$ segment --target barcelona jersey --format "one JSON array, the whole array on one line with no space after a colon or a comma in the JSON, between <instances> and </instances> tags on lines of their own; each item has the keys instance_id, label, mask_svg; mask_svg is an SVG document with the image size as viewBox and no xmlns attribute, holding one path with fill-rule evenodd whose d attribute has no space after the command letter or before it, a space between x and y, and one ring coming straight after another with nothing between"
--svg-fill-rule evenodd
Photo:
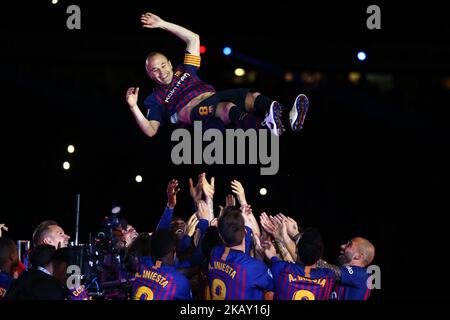
<instances>
[{"instance_id":1,"label":"barcelona jersey","mask_svg":"<svg viewBox=\"0 0 450 320\"><path fill-rule=\"evenodd\" d=\"M370 276L367 272L366 268L355 266L341 266L341 280L336 284L335 291L335 298L339 300L367 300L370 296L371 290L367 287L367 282Z\"/></svg>"},{"instance_id":2,"label":"barcelona jersey","mask_svg":"<svg viewBox=\"0 0 450 320\"><path fill-rule=\"evenodd\" d=\"M264 291L273 291L273 279L267 266L262 262L253 258L241 251L235 250L222 245L213 249L209 263L207 272L208 284L206 296L213 300L262 300L264 297Z\"/></svg>"},{"instance_id":3,"label":"barcelona jersey","mask_svg":"<svg viewBox=\"0 0 450 320\"><path fill-rule=\"evenodd\" d=\"M216 92L213 86L203 81L198 77L197 72L200 65L200 57L186 52L185 56L184 63L179 65L175 68L172 82L167 85L158 85L149 96L145 99L144 104L148 110L146 116L148 120L155 120L162 123L175 113L179 111L193 99L201 94L208 92Z\"/></svg>"},{"instance_id":4,"label":"barcelona jersey","mask_svg":"<svg viewBox=\"0 0 450 320\"><path fill-rule=\"evenodd\" d=\"M331 270L323 268L313 268L297 263L289 263L281 260L274 256L271 260L272 263L270 268L274 279L275 291L274 300L326 300L330 299L332 290L336 281L335 274Z\"/></svg>"},{"instance_id":5,"label":"barcelona jersey","mask_svg":"<svg viewBox=\"0 0 450 320\"><path fill-rule=\"evenodd\" d=\"M151 259L143 256L140 260L139 270L135 275L135 280L133 284L133 300L192 300L192 295L190 285L187 278L176 270L174 266L162 265L158 259L154 264Z\"/></svg>"},{"instance_id":6,"label":"barcelona jersey","mask_svg":"<svg viewBox=\"0 0 450 320\"><path fill-rule=\"evenodd\" d=\"M7 291L8 291L12 281L12 277L8 273L2 272L0 272L0 300L4 299L5 296Z\"/></svg>"}]
</instances>

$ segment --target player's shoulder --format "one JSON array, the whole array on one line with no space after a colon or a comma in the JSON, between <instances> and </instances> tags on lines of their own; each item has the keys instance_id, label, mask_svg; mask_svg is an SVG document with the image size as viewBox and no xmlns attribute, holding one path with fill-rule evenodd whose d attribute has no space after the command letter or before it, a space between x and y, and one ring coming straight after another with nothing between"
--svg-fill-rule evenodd
<instances>
[{"instance_id":1,"label":"player's shoulder","mask_svg":"<svg viewBox=\"0 0 450 320\"><path fill-rule=\"evenodd\" d=\"M350 266L346 265L348 266L341 266L340 268L341 270L341 274L355 277L359 277L368 278L369 276L368 272L367 274L367 269L362 267L356 266Z\"/></svg>"},{"instance_id":2,"label":"player's shoulder","mask_svg":"<svg viewBox=\"0 0 450 320\"><path fill-rule=\"evenodd\" d=\"M152 93L149 94L144 100L144 105L147 106L157 105L161 104L161 96L163 93L161 88L159 87L157 87L153 89Z\"/></svg>"},{"instance_id":3,"label":"player's shoulder","mask_svg":"<svg viewBox=\"0 0 450 320\"><path fill-rule=\"evenodd\" d=\"M179 271L175 269L169 273L172 275L177 284L181 285L185 285L187 286L189 285L189 281L187 277Z\"/></svg>"},{"instance_id":4,"label":"player's shoulder","mask_svg":"<svg viewBox=\"0 0 450 320\"><path fill-rule=\"evenodd\" d=\"M319 277L325 277L332 278L336 278L336 276L333 270L326 268L317 268L316 270Z\"/></svg>"},{"instance_id":5,"label":"player's shoulder","mask_svg":"<svg viewBox=\"0 0 450 320\"><path fill-rule=\"evenodd\" d=\"M268 265L267 265L262 261L245 254L244 261L248 266L252 272L265 272L269 269Z\"/></svg>"}]
</instances>

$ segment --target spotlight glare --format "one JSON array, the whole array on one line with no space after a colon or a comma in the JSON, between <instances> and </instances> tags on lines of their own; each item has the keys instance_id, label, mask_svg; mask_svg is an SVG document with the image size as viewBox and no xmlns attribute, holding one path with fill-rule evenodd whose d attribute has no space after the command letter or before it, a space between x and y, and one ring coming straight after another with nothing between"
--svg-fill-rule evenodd
<instances>
[{"instance_id":1,"label":"spotlight glare","mask_svg":"<svg viewBox=\"0 0 450 320\"><path fill-rule=\"evenodd\" d=\"M354 84L356 84L360 81L361 77L361 73L357 72L350 72L348 75L349 81Z\"/></svg>"},{"instance_id":2,"label":"spotlight glare","mask_svg":"<svg viewBox=\"0 0 450 320\"><path fill-rule=\"evenodd\" d=\"M76 148L72 145L69 145L67 148L68 153L74 153L75 149Z\"/></svg>"},{"instance_id":3,"label":"spotlight glare","mask_svg":"<svg viewBox=\"0 0 450 320\"><path fill-rule=\"evenodd\" d=\"M57 4L58 2L58 0L52 0L52 4Z\"/></svg>"},{"instance_id":4,"label":"spotlight glare","mask_svg":"<svg viewBox=\"0 0 450 320\"><path fill-rule=\"evenodd\" d=\"M113 207L111 211L113 214L118 214L121 210L122 209L118 206L114 207Z\"/></svg>"},{"instance_id":5,"label":"spotlight glare","mask_svg":"<svg viewBox=\"0 0 450 320\"><path fill-rule=\"evenodd\" d=\"M260 190L260 194L264 196L267 194L267 189L265 188L261 188Z\"/></svg>"},{"instance_id":6,"label":"spotlight glare","mask_svg":"<svg viewBox=\"0 0 450 320\"><path fill-rule=\"evenodd\" d=\"M141 175L137 175L135 178L135 180L137 183L141 183L143 179Z\"/></svg>"},{"instance_id":7,"label":"spotlight glare","mask_svg":"<svg viewBox=\"0 0 450 320\"><path fill-rule=\"evenodd\" d=\"M292 82L294 79L294 74L291 72L286 72L284 76L285 83L286 82Z\"/></svg>"},{"instance_id":8,"label":"spotlight glare","mask_svg":"<svg viewBox=\"0 0 450 320\"><path fill-rule=\"evenodd\" d=\"M358 51L357 57L360 61L364 61L366 58L367 57L365 52L361 51L359 53Z\"/></svg>"},{"instance_id":9,"label":"spotlight glare","mask_svg":"<svg viewBox=\"0 0 450 320\"><path fill-rule=\"evenodd\" d=\"M245 75L245 70L241 68L236 68L234 72L235 75L239 77L241 77Z\"/></svg>"},{"instance_id":10,"label":"spotlight glare","mask_svg":"<svg viewBox=\"0 0 450 320\"><path fill-rule=\"evenodd\" d=\"M63 163L63 167L65 170L69 170L70 168L70 163L66 161Z\"/></svg>"},{"instance_id":11,"label":"spotlight glare","mask_svg":"<svg viewBox=\"0 0 450 320\"><path fill-rule=\"evenodd\" d=\"M224 47L223 50L223 54L227 56L231 54L232 52L231 48L229 47Z\"/></svg>"}]
</instances>

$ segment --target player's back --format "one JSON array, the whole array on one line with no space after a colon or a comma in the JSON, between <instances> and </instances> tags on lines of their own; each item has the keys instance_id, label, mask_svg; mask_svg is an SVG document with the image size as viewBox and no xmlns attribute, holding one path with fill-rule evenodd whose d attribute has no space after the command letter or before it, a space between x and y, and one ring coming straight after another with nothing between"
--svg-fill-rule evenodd
<instances>
[{"instance_id":1,"label":"player's back","mask_svg":"<svg viewBox=\"0 0 450 320\"><path fill-rule=\"evenodd\" d=\"M176 270L174 266L164 265L158 259L155 263L149 258L143 256L140 260L139 270L135 275L135 279L133 285L133 300L188 300L192 299L191 291L188 279Z\"/></svg>"},{"instance_id":2,"label":"player's back","mask_svg":"<svg viewBox=\"0 0 450 320\"><path fill-rule=\"evenodd\" d=\"M332 289L333 289L336 279L334 274L331 270L322 268L313 268L297 263L289 263L274 257L272 260L271 270L274 280L275 289L274 300L326 300L330 299Z\"/></svg>"},{"instance_id":3,"label":"player's back","mask_svg":"<svg viewBox=\"0 0 450 320\"><path fill-rule=\"evenodd\" d=\"M207 297L209 295L212 300L262 300L264 297L264 291L269 291L273 290L273 281L268 268L264 263L238 250L231 249L222 245L217 247L212 250L211 257L208 267L207 276L208 280Z\"/></svg>"}]
</instances>

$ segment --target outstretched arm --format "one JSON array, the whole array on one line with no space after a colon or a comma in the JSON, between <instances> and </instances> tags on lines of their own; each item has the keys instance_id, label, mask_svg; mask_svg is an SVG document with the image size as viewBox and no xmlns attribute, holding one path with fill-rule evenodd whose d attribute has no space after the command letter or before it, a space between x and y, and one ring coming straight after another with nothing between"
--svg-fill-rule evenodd
<instances>
[{"instance_id":1,"label":"outstretched arm","mask_svg":"<svg viewBox=\"0 0 450 320\"><path fill-rule=\"evenodd\" d=\"M126 96L126 100L134 116L137 123L140 128L147 136L152 137L156 134L158 130L160 125L159 121L152 120L148 120L142 113L137 104L139 88L130 87L127 91Z\"/></svg>"},{"instance_id":2,"label":"outstretched arm","mask_svg":"<svg viewBox=\"0 0 450 320\"><path fill-rule=\"evenodd\" d=\"M168 22L162 19L158 16L149 12L147 12L141 16L141 22L143 23L143 27L148 28L158 28L166 30L172 33L182 40L187 44L186 50L191 54L199 56L200 54L200 39L199 35L185 28L180 26L173 23Z\"/></svg>"},{"instance_id":3,"label":"outstretched arm","mask_svg":"<svg viewBox=\"0 0 450 320\"><path fill-rule=\"evenodd\" d=\"M161 217L156 229L157 230L169 230L170 228L170 224L172 220L173 216L174 208L176 205L176 197L177 193L181 190L178 187L178 181L174 179L170 181L169 182L167 186L167 199L168 199L166 207L162 216Z\"/></svg>"},{"instance_id":4,"label":"outstretched arm","mask_svg":"<svg viewBox=\"0 0 450 320\"><path fill-rule=\"evenodd\" d=\"M324 268L332 270L335 274L337 281L340 281L341 277L341 270L339 266L327 263L327 262L321 259L317 262L317 266L320 268Z\"/></svg>"}]
</instances>

